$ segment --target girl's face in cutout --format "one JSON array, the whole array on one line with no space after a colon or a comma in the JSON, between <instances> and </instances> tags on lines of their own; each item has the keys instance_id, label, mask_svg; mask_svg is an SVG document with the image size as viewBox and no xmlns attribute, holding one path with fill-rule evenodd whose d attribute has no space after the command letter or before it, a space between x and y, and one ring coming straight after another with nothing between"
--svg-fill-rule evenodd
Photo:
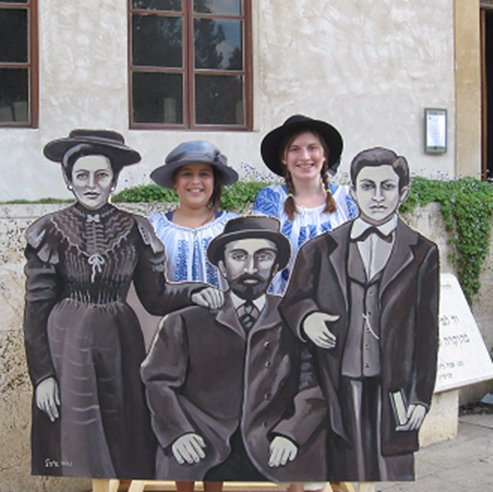
<instances>
[{"instance_id":1,"label":"girl's face in cutout","mask_svg":"<svg viewBox=\"0 0 493 492\"><path fill-rule=\"evenodd\" d=\"M96 210L108 203L112 188L114 179L114 175L110 161L107 157L99 155L89 155L80 157L75 163L71 172L71 180L69 184L72 186L72 191L79 203L89 210Z\"/></svg>"},{"instance_id":2,"label":"girl's face in cutout","mask_svg":"<svg viewBox=\"0 0 493 492\"><path fill-rule=\"evenodd\" d=\"M298 180L303 181L319 180L322 167L326 159L325 151L318 136L309 131L298 134L289 142L285 149L281 162L286 166L295 182Z\"/></svg>"},{"instance_id":3,"label":"girl's face in cutout","mask_svg":"<svg viewBox=\"0 0 493 492\"><path fill-rule=\"evenodd\" d=\"M179 198L180 205L192 208L198 208L207 207L209 203L214 190L214 175L212 167L209 164L199 163L185 165L176 171L174 178L174 186Z\"/></svg>"}]
</instances>

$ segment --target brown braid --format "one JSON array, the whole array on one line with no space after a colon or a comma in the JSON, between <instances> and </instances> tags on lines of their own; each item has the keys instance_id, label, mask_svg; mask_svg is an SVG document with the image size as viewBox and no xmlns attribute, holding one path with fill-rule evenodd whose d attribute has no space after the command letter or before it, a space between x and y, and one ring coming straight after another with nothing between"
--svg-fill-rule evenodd
<instances>
[{"instance_id":1,"label":"brown braid","mask_svg":"<svg viewBox=\"0 0 493 492\"><path fill-rule=\"evenodd\" d=\"M321 176L323 184L324 189L326 193L325 207L323 211L327 213L332 213L336 211L336 204L333 196L330 190L330 186L328 171L328 166L327 161L325 161L321 170Z\"/></svg>"},{"instance_id":2,"label":"brown braid","mask_svg":"<svg viewBox=\"0 0 493 492\"><path fill-rule=\"evenodd\" d=\"M216 213L220 206L220 202L222 193L222 189L221 176L217 169L211 166L213 173L213 192L208 203L209 208L211 209Z\"/></svg>"},{"instance_id":3,"label":"brown braid","mask_svg":"<svg viewBox=\"0 0 493 492\"><path fill-rule=\"evenodd\" d=\"M288 166L284 166L284 177L288 192L288 196L285 201L284 206L284 211L291 222L294 218L295 213L299 213L297 209L296 204L294 198L295 190L291 174L287 167Z\"/></svg>"}]
</instances>

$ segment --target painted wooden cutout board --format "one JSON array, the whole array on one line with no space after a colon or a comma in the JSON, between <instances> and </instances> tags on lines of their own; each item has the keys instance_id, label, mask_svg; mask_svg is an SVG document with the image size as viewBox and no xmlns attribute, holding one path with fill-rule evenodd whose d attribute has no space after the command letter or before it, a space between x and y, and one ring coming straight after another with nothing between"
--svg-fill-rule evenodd
<instances>
[{"instance_id":1,"label":"painted wooden cutout board","mask_svg":"<svg viewBox=\"0 0 493 492\"><path fill-rule=\"evenodd\" d=\"M25 335L29 371L34 386L32 448L33 474L103 478L276 482L414 480L413 452L419 448L418 432L432 400L438 344L439 263L437 246L407 226L396 212L409 190L409 170L405 158L380 147L360 152L352 162L353 196L360 209L360 217L307 242L298 253L284 297L267 293L272 276L290 262L290 245L273 217L248 216L232 219L208 245L208 258L230 286L224 293L198 283L166 283L163 271L165 249L145 218L122 212L107 201L121 166L136 163L140 157L113 132L77 131L46 146L44 155L62 165L68 185L72 187L78 203L38 220L27 230ZM147 355L137 318L125 300L132 282L146 310L164 316ZM99 179L96 189L83 180Z\"/></svg>"}]
</instances>

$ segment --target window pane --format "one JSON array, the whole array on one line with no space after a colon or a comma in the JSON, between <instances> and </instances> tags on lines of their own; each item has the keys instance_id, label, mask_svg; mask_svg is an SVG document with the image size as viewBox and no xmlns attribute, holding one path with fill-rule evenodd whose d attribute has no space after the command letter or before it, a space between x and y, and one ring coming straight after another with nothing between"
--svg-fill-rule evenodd
<instances>
[{"instance_id":1,"label":"window pane","mask_svg":"<svg viewBox=\"0 0 493 492\"><path fill-rule=\"evenodd\" d=\"M181 3L182 4L181 0L132 0L132 8L137 9L161 10L170 11L182 11Z\"/></svg>"},{"instance_id":2,"label":"window pane","mask_svg":"<svg viewBox=\"0 0 493 492\"><path fill-rule=\"evenodd\" d=\"M140 73L138 72L133 74L133 119L135 123L156 123L183 124L182 76L178 74L148 73Z\"/></svg>"},{"instance_id":3,"label":"window pane","mask_svg":"<svg viewBox=\"0 0 493 492\"><path fill-rule=\"evenodd\" d=\"M195 67L196 68L218 69L229 70L242 70L242 21L232 20L194 19Z\"/></svg>"},{"instance_id":4,"label":"window pane","mask_svg":"<svg viewBox=\"0 0 493 492\"><path fill-rule=\"evenodd\" d=\"M194 12L203 13L234 15L241 15L241 0L194 0Z\"/></svg>"},{"instance_id":5,"label":"window pane","mask_svg":"<svg viewBox=\"0 0 493 492\"><path fill-rule=\"evenodd\" d=\"M0 69L0 122L28 122L28 69Z\"/></svg>"},{"instance_id":6,"label":"window pane","mask_svg":"<svg viewBox=\"0 0 493 492\"><path fill-rule=\"evenodd\" d=\"M182 67L182 19L175 17L162 17L154 15L138 15L136 14L132 16L133 48L133 64L140 66Z\"/></svg>"},{"instance_id":7,"label":"window pane","mask_svg":"<svg viewBox=\"0 0 493 492\"><path fill-rule=\"evenodd\" d=\"M27 11L23 9L22 10L0 9L0 62L27 62L27 41L28 37L27 32Z\"/></svg>"},{"instance_id":8,"label":"window pane","mask_svg":"<svg viewBox=\"0 0 493 492\"><path fill-rule=\"evenodd\" d=\"M243 96L243 81L241 76L216 76L196 75L196 124L231 124L244 125Z\"/></svg>"}]
</instances>

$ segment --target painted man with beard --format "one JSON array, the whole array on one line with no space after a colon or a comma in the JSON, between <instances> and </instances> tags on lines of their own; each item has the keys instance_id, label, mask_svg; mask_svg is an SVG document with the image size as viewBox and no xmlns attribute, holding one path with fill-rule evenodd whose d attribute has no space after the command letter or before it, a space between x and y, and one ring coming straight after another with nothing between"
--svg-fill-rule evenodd
<instances>
[{"instance_id":1,"label":"painted man with beard","mask_svg":"<svg viewBox=\"0 0 493 492\"><path fill-rule=\"evenodd\" d=\"M233 219L227 223L223 233L210 242L207 258L218 268L229 284L223 307L215 312L199 307L180 310L164 318L141 371L151 412L153 428L159 443L156 459L157 479L228 481L288 481L325 480L327 475L324 445L326 423L326 408L313 372L309 355L301 350L299 340L284 326L277 309L281 297L265 294L274 274L286 265L290 254L289 242L279 231L279 222L274 218L249 216Z\"/></svg>"}]
</instances>

